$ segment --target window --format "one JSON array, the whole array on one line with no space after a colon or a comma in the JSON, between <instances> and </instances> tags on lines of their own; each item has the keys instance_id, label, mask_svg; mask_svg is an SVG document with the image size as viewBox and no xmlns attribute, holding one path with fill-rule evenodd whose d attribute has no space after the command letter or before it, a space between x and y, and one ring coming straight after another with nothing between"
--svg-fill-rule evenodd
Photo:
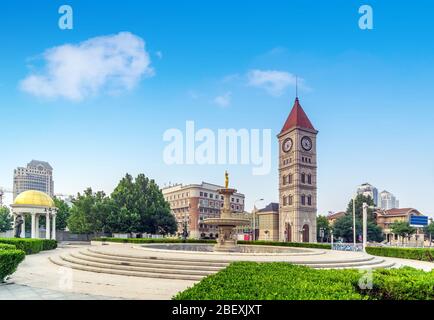
<instances>
[{"instance_id":1,"label":"window","mask_svg":"<svg viewBox=\"0 0 434 320\"><path fill-rule=\"evenodd\" d=\"M200 192L200 197L203 197L203 192Z\"/></svg>"},{"instance_id":2,"label":"window","mask_svg":"<svg viewBox=\"0 0 434 320\"><path fill-rule=\"evenodd\" d=\"M303 195L301 197L301 204L304 205L306 204L306 197L307 196Z\"/></svg>"},{"instance_id":3,"label":"window","mask_svg":"<svg viewBox=\"0 0 434 320\"><path fill-rule=\"evenodd\" d=\"M312 184L312 175L310 174L308 174L308 178L307 181L308 179L308 184Z\"/></svg>"},{"instance_id":4,"label":"window","mask_svg":"<svg viewBox=\"0 0 434 320\"><path fill-rule=\"evenodd\" d=\"M302 173L301 176L301 181L302 183L306 183L306 177L305 173Z\"/></svg>"},{"instance_id":5,"label":"window","mask_svg":"<svg viewBox=\"0 0 434 320\"><path fill-rule=\"evenodd\" d=\"M287 197L285 196L283 196L283 205L286 206L287 204Z\"/></svg>"},{"instance_id":6,"label":"window","mask_svg":"<svg viewBox=\"0 0 434 320\"><path fill-rule=\"evenodd\" d=\"M288 179L289 184L292 184L293 182L293 174L289 174Z\"/></svg>"},{"instance_id":7,"label":"window","mask_svg":"<svg viewBox=\"0 0 434 320\"><path fill-rule=\"evenodd\" d=\"M310 207L312 204L312 197L310 194L307 198L307 202Z\"/></svg>"},{"instance_id":8,"label":"window","mask_svg":"<svg viewBox=\"0 0 434 320\"><path fill-rule=\"evenodd\" d=\"M287 198L290 198L288 200L288 204L291 205L293 205L293 196L291 195Z\"/></svg>"},{"instance_id":9,"label":"window","mask_svg":"<svg viewBox=\"0 0 434 320\"><path fill-rule=\"evenodd\" d=\"M286 185L287 183L287 176L285 175L283 175L283 182L282 180L283 185Z\"/></svg>"}]
</instances>

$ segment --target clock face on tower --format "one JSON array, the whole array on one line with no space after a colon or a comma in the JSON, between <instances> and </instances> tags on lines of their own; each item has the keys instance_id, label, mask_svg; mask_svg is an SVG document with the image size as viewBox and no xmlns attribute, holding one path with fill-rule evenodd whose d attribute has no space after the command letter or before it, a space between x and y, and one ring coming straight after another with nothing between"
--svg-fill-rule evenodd
<instances>
[{"instance_id":1,"label":"clock face on tower","mask_svg":"<svg viewBox=\"0 0 434 320\"><path fill-rule=\"evenodd\" d=\"M310 151L312 149L313 143L312 145L312 140L308 137L306 136L302 138L301 142L302 148L306 151Z\"/></svg>"},{"instance_id":2,"label":"clock face on tower","mask_svg":"<svg viewBox=\"0 0 434 320\"><path fill-rule=\"evenodd\" d=\"M284 141L282 145L282 150L286 153L290 151L292 149L293 143L292 139L289 138L285 140Z\"/></svg>"}]
</instances>

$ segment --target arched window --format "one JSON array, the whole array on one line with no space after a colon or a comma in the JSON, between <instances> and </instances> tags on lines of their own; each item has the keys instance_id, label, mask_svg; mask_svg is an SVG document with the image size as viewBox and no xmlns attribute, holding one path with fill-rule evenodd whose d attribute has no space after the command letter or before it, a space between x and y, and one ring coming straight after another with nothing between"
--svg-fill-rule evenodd
<instances>
[{"instance_id":1,"label":"arched window","mask_svg":"<svg viewBox=\"0 0 434 320\"><path fill-rule=\"evenodd\" d=\"M288 203L289 205L293 205L293 197L294 196L290 195L289 195L288 199L289 197Z\"/></svg>"},{"instance_id":2,"label":"arched window","mask_svg":"<svg viewBox=\"0 0 434 320\"><path fill-rule=\"evenodd\" d=\"M289 174L288 179L289 184L292 184L293 182L293 174Z\"/></svg>"},{"instance_id":3,"label":"arched window","mask_svg":"<svg viewBox=\"0 0 434 320\"><path fill-rule=\"evenodd\" d=\"M307 198L307 203L310 207L312 204L312 197L310 194Z\"/></svg>"},{"instance_id":4,"label":"arched window","mask_svg":"<svg viewBox=\"0 0 434 320\"><path fill-rule=\"evenodd\" d=\"M306 197L307 196L303 195L301 197L301 204L304 205L306 204Z\"/></svg>"},{"instance_id":5,"label":"arched window","mask_svg":"<svg viewBox=\"0 0 434 320\"><path fill-rule=\"evenodd\" d=\"M306 175L307 174L303 173L301 175L301 181L302 183L306 183Z\"/></svg>"},{"instance_id":6,"label":"arched window","mask_svg":"<svg viewBox=\"0 0 434 320\"><path fill-rule=\"evenodd\" d=\"M308 184L312 184L312 175L310 174L309 173L307 178Z\"/></svg>"}]
</instances>

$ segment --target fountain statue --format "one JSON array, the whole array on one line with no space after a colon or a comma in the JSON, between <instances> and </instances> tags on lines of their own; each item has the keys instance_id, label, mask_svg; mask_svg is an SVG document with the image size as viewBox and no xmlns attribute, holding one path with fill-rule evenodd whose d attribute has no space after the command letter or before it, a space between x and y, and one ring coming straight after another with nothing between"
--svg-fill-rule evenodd
<instances>
[{"instance_id":1,"label":"fountain statue","mask_svg":"<svg viewBox=\"0 0 434 320\"><path fill-rule=\"evenodd\" d=\"M204 224L209 225L218 226L218 236L217 243L214 248L214 251L232 252L236 252L241 251L237 244L236 234L234 232L235 227L249 225L251 221L248 219L240 218L233 216L230 200L232 195L238 191L235 189L229 188L229 175L227 171L225 173L225 188L218 189L219 194L223 196L224 202L223 209L222 207L220 218L209 218L204 220Z\"/></svg>"}]
</instances>

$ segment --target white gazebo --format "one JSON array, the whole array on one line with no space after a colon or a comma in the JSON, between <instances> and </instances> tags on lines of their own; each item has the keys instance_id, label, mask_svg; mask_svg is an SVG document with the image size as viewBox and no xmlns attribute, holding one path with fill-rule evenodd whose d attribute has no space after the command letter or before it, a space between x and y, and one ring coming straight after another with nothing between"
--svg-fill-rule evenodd
<instances>
[{"instance_id":1,"label":"white gazebo","mask_svg":"<svg viewBox=\"0 0 434 320\"><path fill-rule=\"evenodd\" d=\"M14 229L17 216L22 216L23 221L20 238L25 238L25 221L26 215L31 215L31 238L39 238L39 220L40 216L46 216L46 230L45 239L56 239L56 217L57 209L53 200L50 196L42 192L33 190L29 190L18 195L11 206L14 220Z\"/></svg>"}]
</instances>

